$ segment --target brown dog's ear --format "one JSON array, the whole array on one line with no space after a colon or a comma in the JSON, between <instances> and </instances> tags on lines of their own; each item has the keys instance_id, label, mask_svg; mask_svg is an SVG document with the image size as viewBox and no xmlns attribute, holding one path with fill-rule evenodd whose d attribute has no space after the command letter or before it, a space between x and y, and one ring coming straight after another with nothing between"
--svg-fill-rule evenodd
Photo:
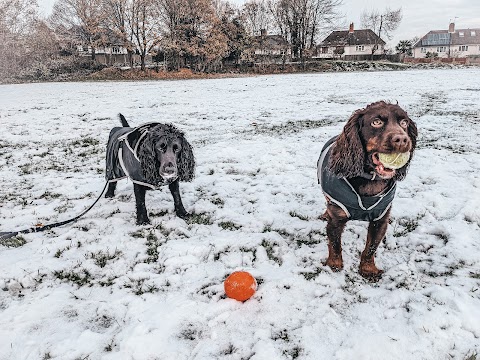
<instances>
[{"instance_id":1,"label":"brown dog's ear","mask_svg":"<svg viewBox=\"0 0 480 360\"><path fill-rule=\"evenodd\" d=\"M408 135L412 143L412 148L410 158L408 162L401 168L397 170L395 175L394 178L396 181L400 181L404 179L406 177L410 162L413 156L414 151L416 147L418 132L416 124L410 118L410 123L407 130Z\"/></svg>"},{"instance_id":2,"label":"brown dog's ear","mask_svg":"<svg viewBox=\"0 0 480 360\"><path fill-rule=\"evenodd\" d=\"M330 157L328 167L336 176L349 178L359 176L364 173L365 153L364 147L360 138L360 122L364 112L363 110L357 110L349 119L342 132L334 143Z\"/></svg>"}]
</instances>

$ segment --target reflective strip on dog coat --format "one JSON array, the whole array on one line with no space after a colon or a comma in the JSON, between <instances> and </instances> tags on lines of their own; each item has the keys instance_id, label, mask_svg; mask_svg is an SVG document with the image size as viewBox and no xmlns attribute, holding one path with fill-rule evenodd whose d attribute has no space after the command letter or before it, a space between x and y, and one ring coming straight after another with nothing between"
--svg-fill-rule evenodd
<instances>
[{"instance_id":1,"label":"reflective strip on dog coat","mask_svg":"<svg viewBox=\"0 0 480 360\"><path fill-rule=\"evenodd\" d=\"M328 164L331 153L331 149L337 137L332 137L324 146L321 152L317 165L317 176L323 192L330 201L340 207L347 215L351 220L374 221L378 220L383 217L390 207L395 195L396 187L396 182L392 180L392 184L384 191L380 194L375 196L362 196L358 194L348 180L344 177L339 178L329 170Z\"/></svg>"}]
</instances>

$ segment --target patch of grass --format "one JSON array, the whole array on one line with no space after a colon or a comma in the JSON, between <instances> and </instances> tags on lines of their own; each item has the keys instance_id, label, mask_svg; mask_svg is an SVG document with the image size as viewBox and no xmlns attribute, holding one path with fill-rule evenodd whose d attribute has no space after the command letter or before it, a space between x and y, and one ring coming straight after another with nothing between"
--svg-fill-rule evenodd
<instances>
[{"instance_id":1,"label":"patch of grass","mask_svg":"<svg viewBox=\"0 0 480 360\"><path fill-rule=\"evenodd\" d=\"M263 239L261 245L261 246L265 248L268 259L273 261L277 263L280 267L283 263L283 261L278 255L278 244L274 242L272 243L269 242L265 239Z\"/></svg>"},{"instance_id":2,"label":"patch of grass","mask_svg":"<svg viewBox=\"0 0 480 360\"><path fill-rule=\"evenodd\" d=\"M130 236L134 238L144 238L145 236L143 230L137 230L139 231L129 233Z\"/></svg>"},{"instance_id":3,"label":"patch of grass","mask_svg":"<svg viewBox=\"0 0 480 360\"><path fill-rule=\"evenodd\" d=\"M283 329L279 331L272 334L271 339L275 341L280 340L287 342L289 342L290 341L287 329Z\"/></svg>"},{"instance_id":4,"label":"patch of grass","mask_svg":"<svg viewBox=\"0 0 480 360\"><path fill-rule=\"evenodd\" d=\"M291 359L297 359L300 355L302 351L302 349L298 346L294 346L293 348L284 350L283 353L283 355L287 356Z\"/></svg>"},{"instance_id":5,"label":"patch of grass","mask_svg":"<svg viewBox=\"0 0 480 360\"><path fill-rule=\"evenodd\" d=\"M470 273L470 277L476 279L480 279L480 273Z\"/></svg>"},{"instance_id":6,"label":"patch of grass","mask_svg":"<svg viewBox=\"0 0 480 360\"><path fill-rule=\"evenodd\" d=\"M190 218L188 220L188 224L211 225L213 224L213 223L210 215L209 215L205 213L201 213L199 214L191 214Z\"/></svg>"},{"instance_id":7,"label":"patch of grass","mask_svg":"<svg viewBox=\"0 0 480 360\"><path fill-rule=\"evenodd\" d=\"M222 254L226 254L230 252L230 247L226 247L224 250L216 252L215 254L214 252L214 261L218 261L220 258Z\"/></svg>"},{"instance_id":8,"label":"patch of grass","mask_svg":"<svg viewBox=\"0 0 480 360\"><path fill-rule=\"evenodd\" d=\"M220 227L225 230L233 231L238 230L242 227L241 226L234 223L230 221L225 221L227 222L221 222L217 225Z\"/></svg>"},{"instance_id":9,"label":"patch of grass","mask_svg":"<svg viewBox=\"0 0 480 360\"><path fill-rule=\"evenodd\" d=\"M188 323L186 328L181 331L178 337L186 340L193 341L199 339L202 335L202 331L195 326L194 324L190 323Z\"/></svg>"},{"instance_id":10,"label":"patch of grass","mask_svg":"<svg viewBox=\"0 0 480 360\"><path fill-rule=\"evenodd\" d=\"M471 354L466 355L464 359L467 360L477 360L477 355L478 355L476 351L472 351Z\"/></svg>"},{"instance_id":11,"label":"patch of grass","mask_svg":"<svg viewBox=\"0 0 480 360\"><path fill-rule=\"evenodd\" d=\"M75 147L86 147L99 145L100 141L91 137L87 137L79 140L76 140L70 143L69 145Z\"/></svg>"},{"instance_id":12,"label":"patch of grass","mask_svg":"<svg viewBox=\"0 0 480 360\"><path fill-rule=\"evenodd\" d=\"M238 350L233 346L234 345L230 343L228 347L223 351L222 352L223 355L230 355L236 352Z\"/></svg>"},{"instance_id":13,"label":"patch of grass","mask_svg":"<svg viewBox=\"0 0 480 360\"><path fill-rule=\"evenodd\" d=\"M94 285L91 282L93 278L89 271L85 269L81 269L78 273L73 270L69 271L63 270L53 272L54 277L58 279L63 281L67 281L71 282L75 284L79 287L86 285L90 286Z\"/></svg>"},{"instance_id":14,"label":"patch of grass","mask_svg":"<svg viewBox=\"0 0 480 360\"><path fill-rule=\"evenodd\" d=\"M156 263L158 260L159 256L158 247L161 246L161 242L153 230L148 233L146 240L148 241L146 243L147 249L146 253L148 257L145 261L145 263Z\"/></svg>"},{"instance_id":15,"label":"patch of grass","mask_svg":"<svg viewBox=\"0 0 480 360\"><path fill-rule=\"evenodd\" d=\"M20 247L26 244L26 242L25 238L21 235L17 235L8 239L1 239L0 241L0 245L7 247L11 247L16 248Z\"/></svg>"},{"instance_id":16,"label":"patch of grass","mask_svg":"<svg viewBox=\"0 0 480 360\"><path fill-rule=\"evenodd\" d=\"M132 290L132 292L136 295L142 295L146 293L155 293L159 291L159 288L154 284L145 284L146 280L150 280L148 278L132 279L130 277L130 283L125 283L124 287ZM168 285L169 287L169 282Z\"/></svg>"},{"instance_id":17,"label":"patch of grass","mask_svg":"<svg viewBox=\"0 0 480 360\"><path fill-rule=\"evenodd\" d=\"M225 203L224 200L218 197L216 197L210 200L212 204L219 206L220 208L224 208L223 207Z\"/></svg>"},{"instance_id":18,"label":"patch of grass","mask_svg":"<svg viewBox=\"0 0 480 360\"><path fill-rule=\"evenodd\" d=\"M20 175L26 175L31 174L33 173L32 164L24 164L17 167L20 169Z\"/></svg>"},{"instance_id":19,"label":"patch of grass","mask_svg":"<svg viewBox=\"0 0 480 360\"><path fill-rule=\"evenodd\" d=\"M300 275L304 276L304 277L307 281L314 280L315 280L318 275L324 271L321 267L317 267L313 272L300 272Z\"/></svg>"},{"instance_id":20,"label":"patch of grass","mask_svg":"<svg viewBox=\"0 0 480 360\"><path fill-rule=\"evenodd\" d=\"M122 252L118 250L115 250L113 254L109 254L107 250L107 252L105 252L101 250L97 252L91 252L89 256L90 259L93 259L95 264L101 268L104 268L109 260L112 260L116 258L122 254Z\"/></svg>"},{"instance_id":21,"label":"patch of grass","mask_svg":"<svg viewBox=\"0 0 480 360\"><path fill-rule=\"evenodd\" d=\"M399 237L404 236L409 233L414 231L418 226L419 224L419 220L423 218L425 214L420 214L415 218L411 219L407 218L401 218L397 220L397 224L404 228L402 230L398 230L396 225L395 225L393 236L395 237Z\"/></svg>"},{"instance_id":22,"label":"patch of grass","mask_svg":"<svg viewBox=\"0 0 480 360\"><path fill-rule=\"evenodd\" d=\"M56 199L62 196L60 195L62 194L54 193L53 193L47 190L37 199L44 199L49 200Z\"/></svg>"},{"instance_id":23,"label":"patch of grass","mask_svg":"<svg viewBox=\"0 0 480 360\"><path fill-rule=\"evenodd\" d=\"M149 217L162 217L168 214L168 210L161 210L157 212L149 212Z\"/></svg>"},{"instance_id":24,"label":"patch of grass","mask_svg":"<svg viewBox=\"0 0 480 360\"><path fill-rule=\"evenodd\" d=\"M309 219L308 217L297 213L294 211L290 211L289 214L291 217L295 217L300 219L304 221L308 221Z\"/></svg>"}]
</instances>

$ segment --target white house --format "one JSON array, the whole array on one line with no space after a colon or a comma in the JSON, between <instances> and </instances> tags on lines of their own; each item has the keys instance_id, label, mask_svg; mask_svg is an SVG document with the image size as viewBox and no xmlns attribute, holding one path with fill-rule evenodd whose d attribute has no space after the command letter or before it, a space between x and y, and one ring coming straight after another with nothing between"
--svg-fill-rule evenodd
<instances>
[{"instance_id":1,"label":"white house","mask_svg":"<svg viewBox=\"0 0 480 360\"><path fill-rule=\"evenodd\" d=\"M434 30L429 32L414 45L413 58L423 58L427 57L427 54L437 54L438 57L443 58L461 58L473 56L480 56L480 28L470 29L455 29L455 24L451 23L448 30Z\"/></svg>"},{"instance_id":2,"label":"white house","mask_svg":"<svg viewBox=\"0 0 480 360\"><path fill-rule=\"evenodd\" d=\"M316 57L321 58L342 58L347 59L357 57L367 57L373 55L383 55L386 43L370 29L354 30L354 25L352 22L348 31L333 31L317 48L317 52Z\"/></svg>"}]
</instances>

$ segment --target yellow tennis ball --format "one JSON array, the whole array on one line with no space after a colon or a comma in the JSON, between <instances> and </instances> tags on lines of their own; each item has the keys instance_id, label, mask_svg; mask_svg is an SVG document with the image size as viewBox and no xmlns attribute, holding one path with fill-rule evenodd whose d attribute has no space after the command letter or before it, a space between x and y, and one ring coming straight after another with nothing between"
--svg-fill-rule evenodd
<instances>
[{"instance_id":1,"label":"yellow tennis ball","mask_svg":"<svg viewBox=\"0 0 480 360\"><path fill-rule=\"evenodd\" d=\"M403 153L393 153L391 154L379 153L379 159L386 168L394 169L398 169L404 166L408 161L410 157L410 152L407 152Z\"/></svg>"}]
</instances>

